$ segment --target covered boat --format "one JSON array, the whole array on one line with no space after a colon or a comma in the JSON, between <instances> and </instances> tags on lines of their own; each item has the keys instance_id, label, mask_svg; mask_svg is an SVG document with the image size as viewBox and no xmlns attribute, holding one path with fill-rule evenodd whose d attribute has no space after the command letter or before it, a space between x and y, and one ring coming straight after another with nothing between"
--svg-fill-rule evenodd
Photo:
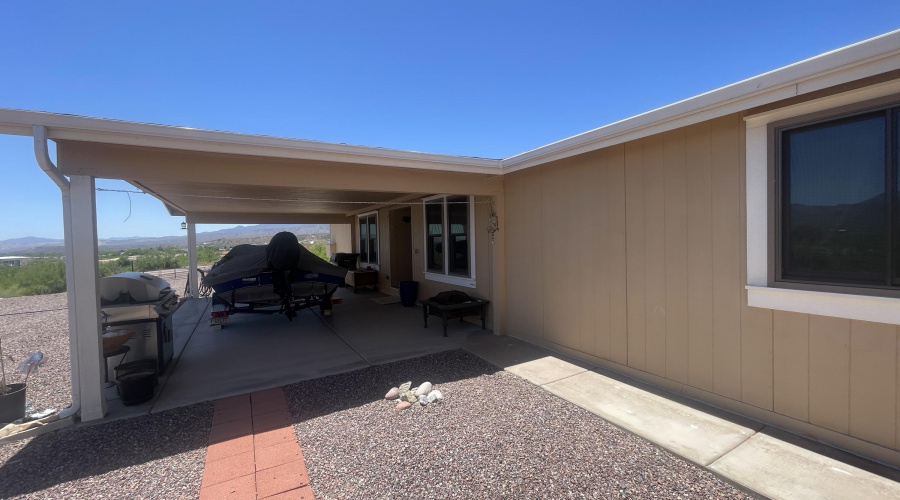
<instances>
[{"instance_id":1,"label":"covered boat","mask_svg":"<svg viewBox=\"0 0 900 500\"><path fill-rule=\"evenodd\" d=\"M203 278L202 282L213 290L212 297L213 305L210 323L215 326L227 324L227 315L238 312L284 313L291 320L300 309L318 306L324 314L329 315L334 301L332 296L345 277L347 270L329 263L302 247L293 233L282 232L275 235L268 245L238 245L216 262Z\"/></svg>"}]
</instances>

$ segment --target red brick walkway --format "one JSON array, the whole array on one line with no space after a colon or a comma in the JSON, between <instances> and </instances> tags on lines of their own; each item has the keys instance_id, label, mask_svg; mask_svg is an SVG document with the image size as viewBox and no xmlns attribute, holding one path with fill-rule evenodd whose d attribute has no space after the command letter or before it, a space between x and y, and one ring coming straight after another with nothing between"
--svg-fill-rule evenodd
<instances>
[{"instance_id":1,"label":"red brick walkway","mask_svg":"<svg viewBox=\"0 0 900 500\"><path fill-rule=\"evenodd\" d=\"M276 388L220 400L216 402L200 495L200 500L253 500L257 499L288 500L314 500L301 450L294 434L282 388Z\"/></svg>"}]
</instances>

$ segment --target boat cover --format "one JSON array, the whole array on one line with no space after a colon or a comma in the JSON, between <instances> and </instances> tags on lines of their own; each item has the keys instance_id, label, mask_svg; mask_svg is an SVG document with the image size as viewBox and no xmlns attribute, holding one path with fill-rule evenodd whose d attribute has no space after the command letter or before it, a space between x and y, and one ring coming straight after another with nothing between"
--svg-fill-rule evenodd
<instances>
[{"instance_id":1,"label":"boat cover","mask_svg":"<svg viewBox=\"0 0 900 500\"><path fill-rule=\"evenodd\" d=\"M234 247L209 270L203 279L204 284L212 287L219 284L247 277L253 277L272 270L268 263L267 249L268 245L256 245L242 244ZM316 274L334 277L322 281L338 281L346 276L347 270L329 263L312 253L304 247L298 245L300 252L297 265L295 269L306 274Z\"/></svg>"}]
</instances>

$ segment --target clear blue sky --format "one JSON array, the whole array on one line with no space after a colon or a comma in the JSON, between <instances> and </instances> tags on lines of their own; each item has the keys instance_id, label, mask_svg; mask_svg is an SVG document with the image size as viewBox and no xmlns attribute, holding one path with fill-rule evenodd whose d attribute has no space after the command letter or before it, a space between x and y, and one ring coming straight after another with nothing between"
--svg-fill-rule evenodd
<instances>
[{"instance_id":1,"label":"clear blue sky","mask_svg":"<svg viewBox=\"0 0 900 500\"><path fill-rule=\"evenodd\" d=\"M178 2L59 2L7 1L0 3L0 106L193 127L443 153L500 158L527 150L833 49L900 28L900 1L658 2L462 1ZM36 167L29 138L0 136L0 239L27 236L62 237L59 189ZM131 220L125 194L98 193L100 237L179 234L180 220L167 216L159 201L134 194ZM98 181L99 186L118 187L120 182Z\"/></svg>"}]
</instances>

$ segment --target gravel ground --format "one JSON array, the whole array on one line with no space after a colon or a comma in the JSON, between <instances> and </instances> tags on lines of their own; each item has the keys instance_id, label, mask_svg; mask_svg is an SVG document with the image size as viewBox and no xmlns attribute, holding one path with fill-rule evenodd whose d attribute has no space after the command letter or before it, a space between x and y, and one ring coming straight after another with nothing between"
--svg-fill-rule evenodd
<instances>
[{"instance_id":1,"label":"gravel ground","mask_svg":"<svg viewBox=\"0 0 900 500\"><path fill-rule=\"evenodd\" d=\"M451 499L474 498L752 498L714 476L568 402L554 396L520 378L497 369L469 353L455 351L290 385L285 389L315 495L318 499L428 498ZM415 385L429 380L445 395L442 403L400 411L382 398L388 389L409 380Z\"/></svg>"},{"instance_id":2,"label":"gravel ground","mask_svg":"<svg viewBox=\"0 0 900 500\"><path fill-rule=\"evenodd\" d=\"M205 462L207 441L214 407L213 403L202 403L169 411L96 425L70 428L24 441L0 446L0 498L45 499L69 499L80 498L103 499L171 499L196 498L199 492Z\"/></svg>"},{"instance_id":3,"label":"gravel ground","mask_svg":"<svg viewBox=\"0 0 900 500\"><path fill-rule=\"evenodd\" d=\"M0 298L0 341L6 354L12 357L16 362L6 361L7 376L10 382L21 382L24 376L15 371L16 366L29 352L40 351L44 353L46 361L37 374L31 374L27 391L27 399L36 408L52 408L61 409L70 405L71 401L69 337L68 339L68 316L65 293L8 298ZM154 272L149 274L160 275L169 282L179 295L183 295L187 274L186 270L179 270L177 280L172 271Z\"/></svg>"}]
</instances>

